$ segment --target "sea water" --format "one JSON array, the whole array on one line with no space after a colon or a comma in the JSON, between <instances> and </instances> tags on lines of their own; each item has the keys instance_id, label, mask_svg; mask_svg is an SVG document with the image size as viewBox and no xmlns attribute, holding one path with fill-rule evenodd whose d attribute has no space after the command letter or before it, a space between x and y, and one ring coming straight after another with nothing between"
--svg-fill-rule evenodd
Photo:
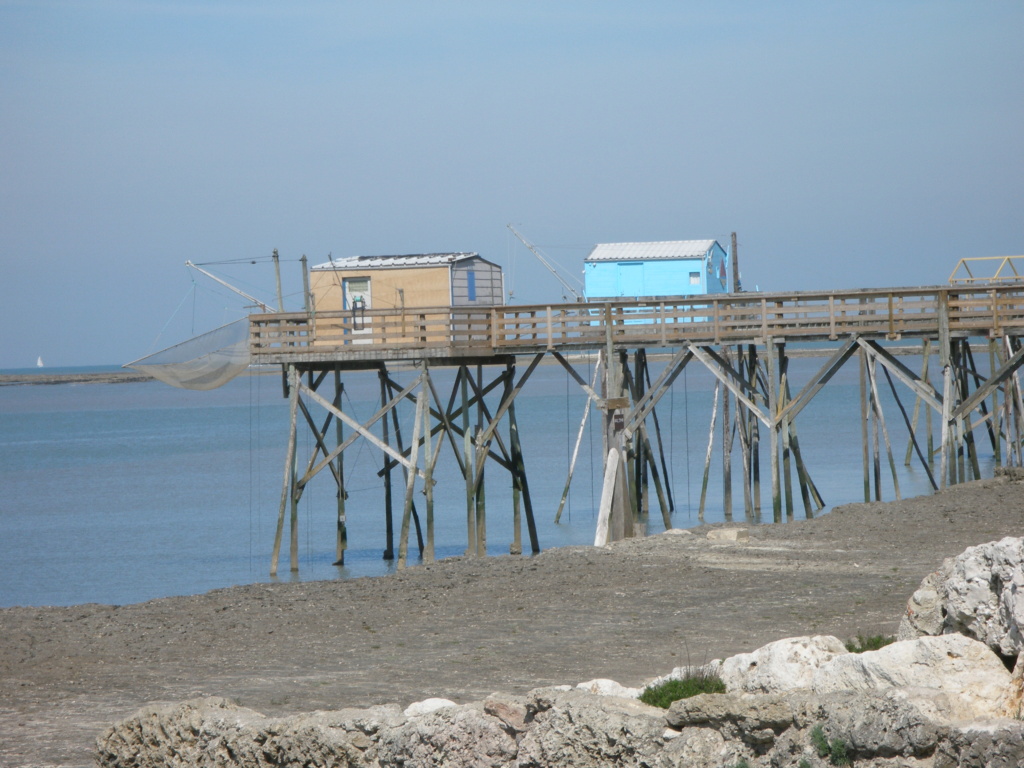
<instances>
[{"instance_id":1,"label":"sea water","mask_svg":"<svg viewBox=\"0 0 1024 768\"><path fill-rule=\"evenodd\" d=\"M282 491L288 427L288 407L279 373L243 376L212 392L191 392L155 382L0 386L0 606L99 603L121 604L270 580L268 574ZM601 483L600 421L592 416L584 433L569 498L558 525L554 521L587 398L558 364L538 366L515 403L541 549L593 543ZM381 451L363 439L344 452L348 543L344 566L335 566L336 486L326 470L307 487L299 506L299 573L289 572L287 520L279 570L281 580L317 580L380 575L393 570L394 562L384 560L385 530ZM828 508L864 499L859 383L853 362L828 383L796 420L802 456ZM703 367L692 363L658 404L657 412L674 507L670 525L683 528L697 525L715 380ZM467 547L465 487L450 442L434 437L434 451L440 450L435 487L435 536L437 557L461 555ZM488 461L485 478L488 552L505 555L512 540L512 492L508 471ZM881 393L903 497L928 493L932 488L919 461L904 467L908 431L890 394ZM365 423L381 405L376 373L345 373L344 411ZM724 522L720 412L703 521ZM772 521L767 431L762 427L762 515L753 522ZM739 450L733 456L732 519L745 523ZM820 358L791 361L793 391L822 364ZM314 438L300 417L298 448L301 471L315 447ZM398 469L393 474L396 551L405 481ZM441 398L447 403L453 381L453 371L434 371ZM651 482L649 532L665 529ZM407 445L412 433L413 405L405 405L399 422ZM895 497L887 462L883 457L883 486L886 498ZM418 482L415 502L423 522L426 505ZM578 363L579 374L589 381L593 363ZM414 534L410 536L410 563L419 561ZM413 380L414 371L393 373L403 384ZM79 372L98 369L47 369L41 373ZM795 518L806 516L797 491ZM523 515L523 550L531 551ZM914 398L901 394L909 416ZM322 423L323 411L312 410L315 421Z\"/></svg>"}]
</instances>

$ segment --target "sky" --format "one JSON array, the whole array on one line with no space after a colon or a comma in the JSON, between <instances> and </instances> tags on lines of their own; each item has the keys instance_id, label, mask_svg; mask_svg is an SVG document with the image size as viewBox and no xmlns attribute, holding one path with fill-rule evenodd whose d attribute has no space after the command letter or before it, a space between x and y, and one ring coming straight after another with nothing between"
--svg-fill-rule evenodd
<instances>
[{"instance_id":1,"label":"sky","mask_svg":"<svg viewBox=\"0 0 1024 768\"><path fill-rule=\"evenodd\" d=\"M0 367L111 365L125 363L246 314L247 302L183 264L189 259L268 303L276 303L272 251L280 252L286 309L301 308L301 255L314 265L341 256L472 250L503 266L513 303L559 302L561 287L505 227L511 223L570 275L580 276L583 259L595 243L737 237L745 289L788 291L943 284L963 257L1024 255L1024 2L1017 0L708 1L408 2L153 0L0 0Z\"/></svg>"}]
</instances>

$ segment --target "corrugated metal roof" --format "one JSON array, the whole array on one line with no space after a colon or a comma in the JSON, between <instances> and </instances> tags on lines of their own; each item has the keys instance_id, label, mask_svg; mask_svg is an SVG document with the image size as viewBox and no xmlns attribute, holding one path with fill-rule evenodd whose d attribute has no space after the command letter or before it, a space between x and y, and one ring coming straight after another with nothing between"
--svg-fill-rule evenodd
<instances>
[{"instance_id":1,"label":"corrugated metal roof","mask_svg":"<svg viewBox=\"0 0 1024 768\"><path fill-rule=\"evenodd\" d=\"M453 253L443 253L367 256L357 256L338 258L311 267L312 270L401 268L444 265L453 264L468 258L479 257L476 252L455 252Z\"/></svg>"},{"instance_id":2,"label":"corrugated metal roof","mask_svg":"<svg viewBox=\"0 0 1024 768\"><path fill-rule=\"evenodd\" d=\"M664 259L701 258L712 248L716 241L712 239L700 240L619 243L597 244L586 258L586 262Z\"/></svg>"}]
</instances>

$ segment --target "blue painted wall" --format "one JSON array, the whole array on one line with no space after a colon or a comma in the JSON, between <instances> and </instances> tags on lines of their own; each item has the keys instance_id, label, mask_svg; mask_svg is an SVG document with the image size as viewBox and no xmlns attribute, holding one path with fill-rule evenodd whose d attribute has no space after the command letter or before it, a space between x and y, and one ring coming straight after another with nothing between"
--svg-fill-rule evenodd
<instances>
[{"instance_id":1,"label":"blue painted wall","mask_svg":"<svg viewBox=\"0 0 1024 768\"><path fill-rule=\"evenodd\" d=\"M588 299L613 298L629 298L663 296L682 296L724 293L728 291L728 258L723 248L716 241L706 259L663 259L584 262L585 293ZM691 282L691 273L696 273L696 283Z\"/></svg>"}]
</instances>

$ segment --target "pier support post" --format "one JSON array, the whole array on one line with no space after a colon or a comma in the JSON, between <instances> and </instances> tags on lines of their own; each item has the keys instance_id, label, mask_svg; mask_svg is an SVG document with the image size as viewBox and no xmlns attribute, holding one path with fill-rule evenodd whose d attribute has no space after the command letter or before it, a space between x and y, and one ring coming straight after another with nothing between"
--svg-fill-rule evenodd
<instances>
[{"instance_id":1,"label":"pier support post","mask_svg":"<svg viewBox=\"0 0 1024 768\"><path fill-rule=\"evenodd\" d=\"M716 380L712 400L712 409L708 437L708 442L703 471L700 497L698 509L698 519L703 523L706 502L714 438L718 411L720 390L723 389L720 381Z\"/></svg>"},{"instance_id":2,"label":"pier support post","mask_svg":"<svg viewBox=\"0 0 1024 768\"><path fill-rule=\"evenodd\" d=\"M339 452L336 460L337 486L338 484L337 501L336 559L334 565L343 566L347 544L347 532L346 507L347 491L345 487L344 462L344 452ZM334 386L335 392L334 405L341 412L344 388L340 376L340 372L336 366L334 370ZM343 442L343 423L341 419L335 419L336 443L339 447Z\"/></svg>"},{"instance_id":3,"label":"pier support post","mask_svg":"<svg viewBox=\"0 0 1024 768\"><path fill-rule=\"evenodd\" d=\"M605 481L602 491L601 507L608 520L608 540L612 541L633 535L633 523L630 505L625 457L626 449L623 432L625 419L624 412L629 406L629 398L623 396L623 377L619 355L615 353L612 342L613 334L610 304L606 311L606 330L607 336L604 373L602 380L603 398L605 406L603 438L605 461L604 473Z\"/></svg>"},{"instance_id":4,"label":"pier support post","mask_svg":"<svg viewBox=\"0 0 1024 768\"><path fill-rule=\"evenodd\" d=\"M271 560L270 576L275 577L277 573L283 530L286 506L294 494L294 486L295 482L294 467L296 447L298 402L298 375L294 366L288 366L285 376L288 388L290 420L289 436L286 453L282 493Z\"/></svg>"},{"instance_id":5,"label":"pier support post","mask_svg":"<svg viewBox=\"0 0 1024 768\"><path fill-rule=\"evenodd\" d=\"M727 522L732 522L732 476L731 461L733 442L733 425L731 417L730 399L731 397L729 388L725 387L722 391L722 457L723 507L724 517ZM729 351L727 346L722 349L724 360L729 361Z\"/></svg>"},{"instance_id":6,"label":"pier support post","mask_svg":"<svg viewBox=\"0 0 1024 768\"><path fill-rule=\"evenodd\" d=\"M384 473L385 547L382 556L384 560L390 561L395 559L394 546L393 501L391 466L385 458ZM388 374L385 366L382 363L378 370L378 374L380 382L380 398L381 408L385 407L389 400ZM382 440L385 445L390 445L390 431L388 415L386 414L381 420L382 424Z\"/></svg>"},{"instance_id":7,"label":"pier support post","mask_svg":"<svg viewBox=\"0 0 1024 768\"><path fill-rule=\"evenodd\" d=\"M424 466L425 472L424 483L426 526L426 545L423 551L422 558L424 563L434 562L435 557L434 522L433 473L436 459L439 452L441 439L439 437L436 454L432 442L431 413L429 406L428 388L432 394L433 388L431 384L428 369L424 363L422 388L424 397L428 402L428 406L423 409L423 430Z\"/></svg>"},{"instance_id":8,"label":"pier support post","mask_svg":"<svg viewBox=\"0 0 1024 768\"><path fill-rule=\"evenodd\" d=\"M399 554L397 566L400 570L406 565L410 524L413 513L413 497L417 473L419 446L419 438L422 425L427 396L423 373L425 366L425 362L421 367L417 397L417 402L409 454L410 468L406 470L407 478L399 547ZM420 543L420 552L422 556L423 547L421 538Z\"/></svg>"},{"instance_id":9,"label":"pier support post","mask_svg":"<svg viewBox=\"0 0 1024 768\"><path fill-rule=\"evenodd\" d=\"M782 510L781 487L779 457L779 424L778 419L779 413L778 378L778 354L776 340L770 337L766 342L766 355L768 387L768 409L772 425L770 431L770 451L773 522L782 522Z\"/></svg>"}]
</instances>

